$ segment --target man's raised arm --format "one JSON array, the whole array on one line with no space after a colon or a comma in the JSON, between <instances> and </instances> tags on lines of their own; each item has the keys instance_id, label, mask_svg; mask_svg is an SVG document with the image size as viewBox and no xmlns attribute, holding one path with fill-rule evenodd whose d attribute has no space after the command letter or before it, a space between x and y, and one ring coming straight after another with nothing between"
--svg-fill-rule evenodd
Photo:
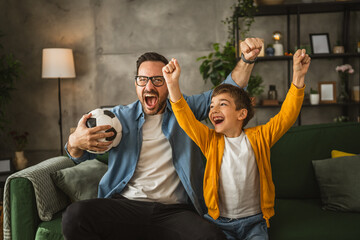
<instances>
[{"instance_id":1,"label":"man's raised arm","mask_svg":"<svg viewBox=\"0 0 360 240\"><path fill-rule=\"evenodd\" d=\"M257 38L246 38L245 40L241 42L240 46L241 52L241 58L233 70L231 74L232 79L234 80L239 87L243 88L247 86L252 70L254 66L254 63L261 50L262 46L262 42L261 39Z\"/></svg>"}]
</instances>

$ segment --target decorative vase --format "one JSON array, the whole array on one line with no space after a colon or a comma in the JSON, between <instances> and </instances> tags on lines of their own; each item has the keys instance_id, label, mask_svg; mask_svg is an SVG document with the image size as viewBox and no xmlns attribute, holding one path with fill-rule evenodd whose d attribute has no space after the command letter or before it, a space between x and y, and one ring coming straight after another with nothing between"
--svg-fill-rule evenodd
<instances>
[{"instance_id":1,"label":"decorative vase","mask_svg":"<svg viewBox=\"0 0 360 240\"><path fill-rule=\"evenodd\" d=\"M256 106L257 100L256 96L252 96L254 97L250 97L251 102L252 106Z\"/></svg>"},{"instance_id":2,"label":"decorative vase","mask_svg":"<svg viewBox=\"0 0 360 240\"><path fill-rule=\"evenodd\" d=\"M16 170L21 170L27 167L28 161L28 160L24 155L24 151L16 151L15 154L14 162L14 166Z\"/></svg>"},{"instance_id":3,"label":"decorative vase","mask_svg":"<svg viewBox=\"0 0 360 240\"><path fill-rule=\"evenodd\" d=\"M339 93L339 102L345 102L349 101L348 86L348 79L346 74L343 74L343 75L340 80Z\"/></svg>"},{"instance_id":4,"label":"decorative vase","mask_svg":"<svg viewBox=\"0 0 360 240\"><path fill-rule=\"evenodd\" d=\"M274 55L277 56L282 56L284 55L283 46L281 43L274 43L273 46L275 52Z\"/></svg>"},{"instance_id":5,"label":"decorative vase","mask_svg":"<svg viewBox=\"0 0 360 240\"><path fill-rule=\"evenodd\" d=\"M265 52L267 56L274 56L274 53L275 51L273 47L267 47L265 51Z\"/></svg>"}]
</instances>

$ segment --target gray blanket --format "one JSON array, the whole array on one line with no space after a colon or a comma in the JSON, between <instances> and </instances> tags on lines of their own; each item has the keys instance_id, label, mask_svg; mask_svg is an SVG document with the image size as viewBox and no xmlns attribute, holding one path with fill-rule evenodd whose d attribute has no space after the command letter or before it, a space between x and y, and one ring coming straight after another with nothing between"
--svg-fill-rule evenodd
<instances>
[{"instance_id":1,"label":"gray blanket","mask_svg":"<svg viewBox=\"0 0 360 240\"><path fill-rule=\"evenodd\" d=\"M4 213L3 228L4 240L11 240L11 230L10 193L10 180L16 178L26 178L33 184L39 217L43 221L50 221L54 214L65 208L69 202L67 196L55 186L50 176L50 173L76 165L67 157L61 156L59 157L52 158L38 164L15 173L8 177L5 184L3 208Z\"/></svg>"}]
</instances>

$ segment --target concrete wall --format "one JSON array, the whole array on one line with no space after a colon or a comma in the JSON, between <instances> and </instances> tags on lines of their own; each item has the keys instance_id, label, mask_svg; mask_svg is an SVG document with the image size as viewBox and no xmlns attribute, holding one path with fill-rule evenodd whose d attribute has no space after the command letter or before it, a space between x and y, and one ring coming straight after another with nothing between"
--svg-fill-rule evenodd
<instances>
[{"instance_id":1,"label":"concrete wall","mask_svg":"<svg viewBox=\"0 0 360 240\"><path fill-rule=\"evenodd\" d=\"M61 80L63 126L64 142L66 142L71 127L75 127L80 117L85 113L99 106L123 104L128 104L137 99L134 89L135 61L145 51L156 51L169 58L176 57L182 65L181 90L187 94L196 94L211 88L211 83L205 84L200 75L198 57L208 54L214 41L224 43L227 38L227 29L221 21L232 14L232 0L185 0L177 1L155 0L83 0L76 1L66 0L61 1L55 0L2 0L0 4L0 29L6 36L0 39L6 50L13 53L22 62L24 74L16 84L16 89L13 93L8 115L11 122L8 130L29 131L29 143L26 148L27 154L34 164L50 156L55 156L59 153L58 96L57 80L41 79L41 65L42 49L52 47L65 47L74 49L75 66L77 75L75 79L65 79ZM302 43L308 44L308 32L330 32L331 46L340 34L341 14L321 14L321 16L309 15L301 19L304 32ZM257 64L253 72L263 76L266 93L270 84L276 84L280 99L284 98L287 88L287 73L286 62L267 62ZM250 35L264 38L266 43L271 43L271 35L274 30L286 31L285 17L257 17ZM337 80L335 66L341 64L341 60L313 60L308 85L314 88L319 80ZM324 109L313 108L304 110L303 123L308 124L322 122L330 122L334 116L341 115L341 109L332 107ZM266 122L279 109L258 109L255 119L250 122L250 126ZM13 149L10 139L1 135L0 157L11 156ZM351 29L359 39L359 25L352 24ZM359 13L353 16L355 22L359 22ZM295 19L292 19L292 27L295 28ZM355 64L358 73L359 60ZM359 79L357 74L353 79Z\"/></svg>"}]
</instances>

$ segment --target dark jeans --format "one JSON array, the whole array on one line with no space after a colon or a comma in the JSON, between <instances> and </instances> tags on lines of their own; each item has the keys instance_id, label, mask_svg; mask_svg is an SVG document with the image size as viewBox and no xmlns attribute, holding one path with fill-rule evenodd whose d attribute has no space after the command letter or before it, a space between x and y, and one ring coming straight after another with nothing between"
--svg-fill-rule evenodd
<instances>
[{"instance_id":1,"label":"dark jeans","mask_svg":"<svg viewBox=\"0 0 360 240\"><path fill-rule=\"evenodd\" d=\"M90 240L115 240L119 239L128 240L132 239L147 240L162 240L207 240L226 239L224 233L215 225L207 221L197 214L190 205L184 204L174 204L168 205L159 203L149 202L133 201L117 195L115 198L107 199L94 199L76 202L70 205L63 214L62 225L63 233L66 240L79 240L83 239Z\"/></svg>"}]
</instances>

